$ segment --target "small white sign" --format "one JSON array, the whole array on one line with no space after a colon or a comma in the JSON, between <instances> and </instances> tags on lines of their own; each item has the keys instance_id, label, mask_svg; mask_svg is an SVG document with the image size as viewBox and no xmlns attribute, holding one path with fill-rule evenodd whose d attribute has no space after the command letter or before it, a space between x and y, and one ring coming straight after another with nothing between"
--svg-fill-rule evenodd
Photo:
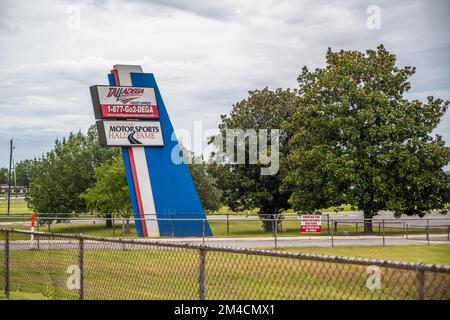
<instances>
[{"instance_id":1,"label":"small white sign","mask_svg":"<svg viewBox=\"0 0 450 320\"><path fill-rule=\"evenodd\" d=\"M99 134L99 138L101 146L163 146L164 144L160 121L108 121L104 120L102 121L97 121L97 125Z\"/></svg>"}]
</instances>

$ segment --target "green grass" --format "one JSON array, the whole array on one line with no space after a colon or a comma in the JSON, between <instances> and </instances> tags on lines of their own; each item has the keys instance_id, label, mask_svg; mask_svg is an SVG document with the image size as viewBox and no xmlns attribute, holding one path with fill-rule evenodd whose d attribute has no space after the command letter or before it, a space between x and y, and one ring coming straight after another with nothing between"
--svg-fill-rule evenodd
<instances>
[{"instance_id":1,"label":"green grass","mask_svg":"<svg viewBox=\"0 0 450 320\"><path fill-rule=\"evenodd\" d=\"M211 214L250 214L248 215L254 214L258 214L259 210L258 208L250 210L237 212L232 210L227 206L222 206L220 209L215 211L211 212ZM334 207L326 208L318 210L318 211L323 212L334 212L338 211L342 212L349 211L354 211L358 209L356 208L351 207L353 206L346 204L344 204L338 207ZM294 213L296 212L292 209L288 209L288 210L283 211L283 213Z\"/></svg>"},{"instance_id":2,"label":"green grass","mask_svg":"<svg viewBox=\"0 0 450 320\"><path fill-rule=\"evenodd\" d=\"M11 292L10 293L10 300L48 300L50 299L43 294L41 293L29 292L13 291ZM4 291L0 292L0 300L5 299L6 297Z\"/></svg>"},{"instance_id":3,"label":"green grass","mask_svg":"<svg viewBox=\"0 0 450 320\"><path fill-rule=\"evenodd\" d=\"M267 232L262 229L261 221L257 220L251 221L229 221L229 232L227 232L227 221L210 220L209 222L215 237L271 237L273 236L272 232ZM290 220L286 220L282 222L282 230L277 233L278 237L288 236L292 237L303 236L320 236L329 235L328 227L326 222L322 222L322 233L300 233L300 220L293 220L291 216ZM338 224L338 229L334 236L345 236L350 235L354 236L361 235L366 235L363 231L362 222L357 225L355 224L350 225L346 224ZM385 226L385 235L388 236L403 235L405 231L403 227L395 226ZM417 234L425 234L425 228L414 228L408 227L408 235ZM430 234L447 234L447 228L430 228L429 230ZM382 226L378 227L378 224L374 223L373 228L373 235L382 235L383 231Z\"/></svg>"},{"instance_id":4,"label":"green grass","mask_svg":"<svg viewBox=\"0 0 450 320\"><path fill-rule=\"evenodd\" d=\"M280 248L280 250L292 252L298 252L312 254L343 256L347 256L385 260L394 260L410 262L417 262L419 261L428 264L437 264L450 265L450 244L432 244L428 245L407 245L371 246L346 246L324 247L288 247Z\"/></svg>"},{"instance_id":5,"label":"green grass","mask_svg":"<svg viewBox=\"0 0 450 320\"><path fill-rule=\"evenodd\" d=\"M369 290L366 286L368 274L365 266L242 254L208 251L206 257L206 275L205 290L207 299L412 299L416 298L415 271L382 268L382 290ZM177 248L126 249L118 245L116 249L86 248L84 256L84 290L86 299L198 299L199 254L198 250ZM30 249L26 250L12 250L10 259L11 269L11 291L33 293L37 296L53 299L78 299L78 290L69 290L66 285L69 275L67 271L69 266L78 264L79 254L78 249L64 249L44 250ZM450 299L450 275L437 274L427 290L428 298ZM3 273L0 266L0 281Z\"/></svg>"},{"instance_id":6,"label":"green grass","mask_svg":"<svg viewBox=\"0 0 450 320\"><path fill-rule=\"evenodd\" d=\"M81 234L88 236L108 237L131 238L136 238L137 236L136 229L134 223L130 223L130 232L128 233L122 232L122 224L116 224L114 232L112 228L107 228L104 223L96 224L91 223L87 224L71 224L59 223L61 224L43 225L39 226L35 228L35 231L58 233ZM30 227L17 224L18 225L8 225L7 228L9 229L26 230L30 230ZM0 235L0 239L2 239L3 235Z\"/></svg>"},{"instance_id":7,"label":"green grass","mask_svg":"<svg viewBox=\"0 0 450 320\"><path fill-rule=\"evenodd\" d=\"M116 223L114 234L112 229L106 227L104 223L100 223L94 224L92 222L84 224L54 224L49 227L45 225L38 227L38 231L63 233L82 234L91 236L112 237L126 237L128 238L137 236L134 223L130 223L130 233L126 234L122 234L122 223ZM211 220L210 224L215 238L216 237L273 237L273 233L263 231L260 220L237 221L229 220L229 233L227 233L227 225L226 221ZM299 220L287 220L282 222L282 230L276 234L280 237L285 237L289 236L294 237L302 236L309 237L328 235L328 230L326 222L322 224L322 233L311 233L305 234L299 232L300 223ZM345 236L350 235L352 236L365 235L360 222L358 228L354 225L349 225L339 224L336 236ZM385 236L399 236L404 235L404 231L402 227L393 227L385 226ZM408 235L425 234L425 228L408 228ZM429 228L430 234L447 234L447 228ZM382 235L382 228L379 229L377 224L374 224L374 231L373 235ZM29 226L18 225L8 226L8 228L12 228L30 230Z\"/></svg>"},{"instance_id":8,"label":"green grass","mask_svg":"<svg viewBox=\"0 0 450 320\"><path fill-rule=\"evenodd\" d=\"M27 203L24 198L16 198L12 197L11 199L10 208L10 213L14 214L23 213L31 213L31 210L28 208ZM7 199L1 197L0 202L0 215L6 215L7 213Z\"/></svg>"},{"instance_id":9,"label":"green grass","mask_svg":"<svg viewBox=\"0 0 450 320\"><path fill-rule=\"evenodd\" d=\"M39 227L39 231L49 231L57 233L74 233L92 236L105 237L137 238L137 235L135 225L130 223L130 232L128 233L122 232L122 224L116 224L115 229L107 228L104 223L98 224L91 224L80 225L74 224L57 224L50 226L50 230L47 225Z\"/></svg>"},{"instance_id":10,"label":"green grass","mask_svg":"<svg viewBox=\"0 0 450 320\"><path fill-rule=\"evenodd\" d=\"M321 209L318 211L323 212L334 212L341 211L339 212L346 211L356 211L359 209L355 208L351 207L353 206L346 204L344 204L338 207L332 207L324 209Z\"/></svg>"}]
</instances>

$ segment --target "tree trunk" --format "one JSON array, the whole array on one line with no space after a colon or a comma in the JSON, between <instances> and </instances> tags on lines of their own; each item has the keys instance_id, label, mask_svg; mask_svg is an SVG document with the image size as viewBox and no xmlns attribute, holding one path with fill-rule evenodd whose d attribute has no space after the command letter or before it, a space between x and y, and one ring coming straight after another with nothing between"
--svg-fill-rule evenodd
<instances>
[{"instance_id":1,"label":"tree trunk","mask_svg":"<svg viewBox=\"0 0 450 320\"><path fill-rule=\"evenodd\" d=\"M129 234L130 232L130 227L129 218L126 218L126 221L125 234Z\"/></svg>"},{"instance_id":2,"label":"tree trunk","mask_svg":"<svg viewBox=\"0 0 450 320\"><path fill-rule=\"evenodd\" d=\"M275 233L275 229L276 227L278 232L279 228L279 224L280 226L282 220L278 212L274 213L271 210L270 213L266 213L260 212L260 217L262 220L262 226L264 231L266 232L270 232ZM265 211L265 212L269 212L270 211Z\"/></svg>"},{"instance_id":3,"label":"tree trunk","mask_svg":"<svg viewBox=\"0 0 450 320\"><path fill-rule=\"evenodd\" d=\"M373 232L372 216L374 216L369 212L364 211L364 233L365 233L369 234ZM371 220L366 220L366 219L370 219Z\"/></svg>"},{"instance_id":4,"label":"tree trunk","mask_svg":"<svg viewBox=\"0 0 450 320\"><path fill-rule=\"evenodd\" d=\"M113 228L112 216L111 214L107 214L105 217L106 219L105 224L106 222L106 227L109 228L113 229L111 228Z\"/></svg>"}]
</instances>

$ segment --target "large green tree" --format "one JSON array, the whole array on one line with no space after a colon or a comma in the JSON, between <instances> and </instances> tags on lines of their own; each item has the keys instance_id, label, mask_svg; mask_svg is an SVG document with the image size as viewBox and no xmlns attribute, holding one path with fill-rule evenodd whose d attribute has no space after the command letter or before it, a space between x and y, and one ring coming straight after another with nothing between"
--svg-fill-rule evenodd
<instances>
[{"instance_id":1,"label":"large green tree","mask_svg":"<svg viewBox=\"0 0 450 320\"><path fill-rule=\"evenodd\" d=\"M8 182L8 168L1 167L0 170L0 184L7 184Z\"/></svg>"},{"instance_id":2,"label":"large green tree","mask_svg":"<svg viewBox=\"0 0 450 320\"><path fill-rule=\"evenodd\" d=\"M80 194L88 188L93 186L95 182L95 169L107 160L120 153L120 149L114 148L101 148L99 145L96 128L92 126L85 135L80 132L76 133L71 133L68 137L61 140L57 140L53 149L40 158L33 161L30 177L30 194L29 205L38 212L43 213L56 213L61 214L73 212L83 212L87 206L84 199L80 198Z\"/></svg>"},{"instance_id":3,"label":"large green tree","mask_svg":"<svg viewBox=\"0 0 450 320\"><path fill-rule=\"evenodd\" d=\"M217 187L216 180L208 171L208 164L200 156L196 156L181 145L181 149L188 165L189 170L203 207L205 211L209 212L218 210L221 206L221 198L222 194L221 190Z\"/></svg>"},{"instance_id":4,"label":"large green tree","mask_svg":"<svg viewBox=\"0 0 450 320\"><path fill-rule=\"evenodd\" d=\"M111 213L117 213L127 218L131 212L131 205L124 166L121 156L117 156L107 161L95 169L95 184L80 195L80 198L85 201L88 209L104 215L108 218L111 218ZM214 184L214 179L211 175L207 173L205 162L199 157L194 157L194 155L182 146L183 155L188 163L188 167L202 203L205 210L210 211L217 210L220 206L220 191ZM112 226L108 222L107 226Z\"/></svg>"},{"instance_id":5,"label":"large green tree","mask_svg":"<svg viewBox=\"0 0 450 320\"><path fill-rule=\"evenodd\" d=\"M21 161L15 166L15 170L16 180L17 185L25 186L29 186L31 174L32 174L33 164L33 160L27 159L22 161Z\"/></svg>"},{"instance_id":6,"label":"large green tree","mask_svg":"<svg viewBox=\"0 0 450 320\"><path fill-rule=\"evenodd\" d=\"M236 163L231 159L225 159L224 163L218 163L217 154L213 154L214 164L210 165L209 170L217 180L218 186L223 191L223 202L233 210L237 211L258 208L263 222L263 229L272 231L273 225L270 219L278 215L281 211L290 207L288 201L290 193L281 191L280 186L282 182L282 177L279 171L274 174L266 175L261 175L261 169L268 166L258 159L257 163L251 164L249 160L249 141L245 140L245 145L238 146L237 139L233 144L234 150L225 150L227 154L231 151L244 147L245 155L245 163ZM261 130L269 130L266 134L271 135L270 129L280 129L282 123L288 120L293 115L295 108L295 93L289 90L278 89L273 91L267 89L250 91L249 97L235 104L229 115L222 115L219 127L221 137L227 138L227 130L240 129L244 131L253 129L257 134ZM288 136L281 132L280 137L279 154L281 158L288 153ZM220 148L221 140L216 137L211 140ZM268 136L268 150L271 150L271 140Z\"/></svg>"},{"instance_id":7,"label":"large green tree","mask_svg":"<svg viewBox=\"0 0 450 320\"><path fill-rule=\"evenodd\" d=\"M107 216L106 225L112 227L111 213L117 214L128 219L131 212L131 203L126 179L126 175L123 162L122 157L119 155L105 162L95 169L95 184L91 187L87 188L80 196L86 203L88 209Z\"/></svg>"},{"instance_id":8,"label":"large green tree","mask_svg":"<svg viewBox=\"0 0 450 320\"><path fill-rule=\"evenodd\" d=\"M364 217L370 219L380 210L393 210L397 216L417 214L422 215L433 209L441 209L449 198L449 176L442 169L450 161L450 150L439 135L431 136L431 132L436 127L450 102L429 96L426 103L415 100L409 100L405 95L411 87L409 79L415 72L415 68L408 66L401 68L396 65L396 57L381 45L375 50L368 50L364 53L356 51L345 51L333 52L330 48L326 55L326 67L310 71L305 67L298 78L299 85L298 90L299 97L297 111L285 127L291 136L288 174L285 180L285 189L292 191L291 202L295 209L306 212L347 203L364 210ZM366 221L365 232L372 232L372 221Z\"/></svg>"}]
</instances>

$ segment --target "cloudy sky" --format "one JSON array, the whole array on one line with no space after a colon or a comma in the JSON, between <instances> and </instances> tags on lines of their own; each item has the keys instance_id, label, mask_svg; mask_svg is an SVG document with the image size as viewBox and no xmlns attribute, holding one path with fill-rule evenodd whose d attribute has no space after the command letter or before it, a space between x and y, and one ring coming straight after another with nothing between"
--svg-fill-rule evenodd
<instances>
[{"instance_id":1,"label":"cloudy sky","mask_svg":"<svg viewBox=\"0 0 450 320\"><path fill-rule=\"evenodd\" d=\"M187 0L111 1L1 0L0 6L0 166L8 166L9 139L15 139L15 161L40 155L51 147L56 137L64 137L71 131L86 130L94 121L88 86L96 84L106 84L106 75L114 64L141 64L146 72L154 72L175 128L192 130L196 121L201 121L204 129L217 127L219 115L229 112L233 103L245 98L248 90L259 88L295 87L297 76L304 65L312 68L324 65L324 55L327 48L364 50L382 43L397 56L399 66L412 65L418 68L409 97L423 99L430 94L450 100L450 36L450 7L448 1L367 1L356 0L338 1L216 0L211 2ZM436 131L450 143L450 117L448 112ZM373 4L380 10L380 24L373 23Z\"/></svg>"}]
</instances>

